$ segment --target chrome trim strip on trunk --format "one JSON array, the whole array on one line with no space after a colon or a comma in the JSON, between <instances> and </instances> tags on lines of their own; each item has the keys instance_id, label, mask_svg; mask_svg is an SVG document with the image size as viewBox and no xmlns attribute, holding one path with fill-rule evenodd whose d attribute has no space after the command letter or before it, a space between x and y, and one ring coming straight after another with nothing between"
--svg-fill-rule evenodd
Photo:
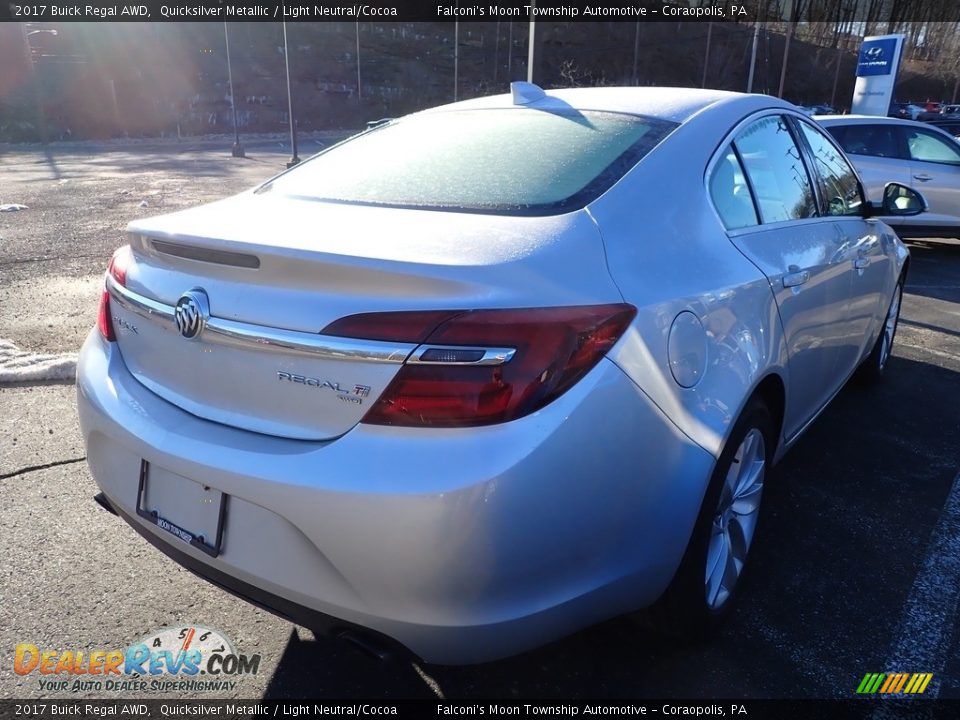
<instances>
[{"instance_id":1,"label":"chrome trim strip on trunk","mask_svg":"<svg viewBox=\"0 0 960 720\"><path fill-rule=\"evenodd\" d=\"M268 351L297 353L325 359L396 364L402 364L417 346L413 343L400 343L335 337L245 323L211 316L207 320L201 338L209 342L246 348L256 348ZM148 319L159 318L173 325L175 307L145 297L122 286L108 275L106 285L112 299L125 309Z\"/></svg>"},{"instance_id":2,"label":"chrome trim strip on trunk","mask_svg":"<svg viewBox=\"0 0 960 720\"><path fill-rule=\"evenodd\" d=\"M113 277L108 274L106 278L106 288L113 299L117 300L119 304L132 312L149 319L159 317L173 322L175 315L175 307L168 305L153 300L129 290L115 281Z\"/></svg>"}]
</instances>

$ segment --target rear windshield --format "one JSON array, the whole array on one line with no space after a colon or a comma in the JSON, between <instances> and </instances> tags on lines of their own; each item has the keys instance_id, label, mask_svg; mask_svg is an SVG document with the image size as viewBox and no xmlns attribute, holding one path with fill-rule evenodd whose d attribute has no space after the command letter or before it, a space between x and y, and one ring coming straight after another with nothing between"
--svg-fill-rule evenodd
<instances>
[{"instance_id":1,"label":"rear windshield","mask_svg":"<svg viewBox=\"0 0 960 720\"><path fill-rule=\"evenodd\" d=\"M261 189L315 200L446 210L541 215L578 210L608 189L677 126L672 122L633 115L603 112L551 111L517 108L455 111L415 115L368 131L319 155L273 180Z\"/></svg>"}]
</instances>

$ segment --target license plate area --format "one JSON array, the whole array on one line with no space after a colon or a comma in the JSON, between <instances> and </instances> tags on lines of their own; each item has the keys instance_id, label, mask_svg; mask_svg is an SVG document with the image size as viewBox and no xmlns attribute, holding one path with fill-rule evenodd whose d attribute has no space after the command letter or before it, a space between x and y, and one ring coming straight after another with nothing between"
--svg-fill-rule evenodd
<instances>
[{"instance_id":1,"label":"license plate area","mask_svg":"<svg viewBox=\"0 0 960 720\"><path fill-rule=\"evenodd\" d=\"M222 551L228 495L192 480L165 470L151 467L147 460L141 459L136 509L137 515L208 555L217 558Z\"/></svg>"}]
</instances>

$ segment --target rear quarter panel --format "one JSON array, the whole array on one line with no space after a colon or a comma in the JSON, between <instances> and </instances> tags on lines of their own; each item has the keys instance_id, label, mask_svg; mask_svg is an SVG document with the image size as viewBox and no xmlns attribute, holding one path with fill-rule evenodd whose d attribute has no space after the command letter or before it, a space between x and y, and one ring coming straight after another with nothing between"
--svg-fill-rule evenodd
<instances>
[{"instance_id":1,"label":"rear quarter panel","mask_svg":"<svg viewBox=\"0 0 960 720\"><path fill-rule=\"evenodd\" d=\"M614 187L589 207L604 238L610 270L626 301L638 306L638 317L610 356L686 435L717 457L740 411L760 381L772 373L786 379L786 350L775 301L766 277L732 245L706 194L704 179L705 168L728 128L772 99L753 96L704 111L686 122ZM667 354L672 321L683 311L693 312L700 320L706 336L706 370L696 386L684 389L674 379Z\"/></svg>"}]
</instances>

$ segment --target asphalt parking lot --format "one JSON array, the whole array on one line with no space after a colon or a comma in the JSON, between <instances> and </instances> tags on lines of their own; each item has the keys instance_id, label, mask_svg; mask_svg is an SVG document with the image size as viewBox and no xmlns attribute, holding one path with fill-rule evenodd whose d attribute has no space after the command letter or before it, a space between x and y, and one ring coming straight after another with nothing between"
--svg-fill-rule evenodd
<instances>
[{"instance_id":1,"label":"asphalt parking lot","mask_svg":"<svg viewBox=\"0 0 960 720\"><path fill-rule=\"evenodd\" d=\"M125 647L158 628L195 624L221 629L243 653L261 655L260 671L238 679L235 687L201 697L269 698L334 697L560 698L641 697L718 698L851 697L866 672L934 672L927 696L960 697L960 634L956 623L960 578L960 244L949 242L911 242L912 262L895 350L884 385L869 390L853 384L844 390L774 472L743 602L722 634L699 646L681 646L648 629L643 617L616 619L524 655L484 666L444 667L375 659L340 641L320 637L237 600L181 569L96 504L75 415L73 386L67 383L21 383L0 389L0 697L114 697L95 690L76 693L41 690L37 676L13 673L14 647L21 642L52 649L90 651ZM263 141L243 160L229 158L229 145L90 146L0 150L0 203L21 203L30 209L0 215L0 337L35 353L74 353L94 321L101 274L113 249L123 244L123 226L133 218L188 206L241 190L281 169L290 152L276 142Z\"/></svg>"}]
</instances>

